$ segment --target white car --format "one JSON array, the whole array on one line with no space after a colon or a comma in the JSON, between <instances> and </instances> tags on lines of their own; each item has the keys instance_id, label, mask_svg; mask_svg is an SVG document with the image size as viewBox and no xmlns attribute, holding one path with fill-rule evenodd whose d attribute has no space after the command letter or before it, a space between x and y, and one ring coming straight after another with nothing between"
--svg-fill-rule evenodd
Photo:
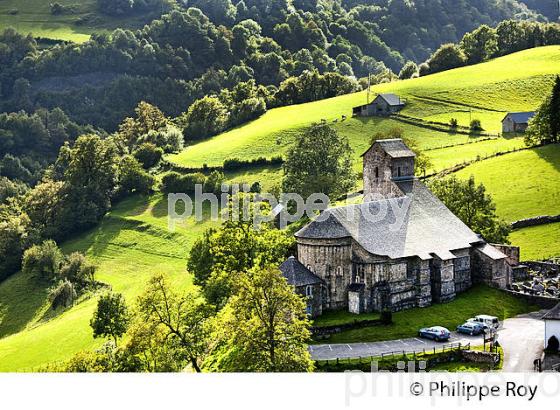
<instances>
[{"instance_id":1,"label":"white car","mask_svg":"<svg viewBox=\"0 0 560 410\"><path fill-rule=\"evenodd\" d=\"M467 322L471 322L476 323L482 325L485 330L492 329L498 329L500 325L499 319L497 317L486 315L477 315L476 317L468 319Z\"/></svg>"}]
</instances>

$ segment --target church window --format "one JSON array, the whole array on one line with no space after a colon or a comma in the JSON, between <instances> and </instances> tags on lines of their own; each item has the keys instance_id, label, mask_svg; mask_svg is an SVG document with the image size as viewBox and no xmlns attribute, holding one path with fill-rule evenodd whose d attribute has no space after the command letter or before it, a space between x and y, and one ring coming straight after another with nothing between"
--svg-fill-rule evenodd
<instances>
[{"instance_id":1,"label":"church window","mask_svg":"<svg viewBox=\"0 0 560 410\"><path fill-rule=\"evenodd\" d=\"M375 178L378 179L379 177L379 171L378 167L375 167Z\"/></svg>"},{"instance_id":2,"label":"church window","mask_svg":"<svg viewBox=\"0 0 560 410\"><path fill-rule=\"evenodd\" d=\"M338 266L336 272L338 276L342 276L343 275L343 271L341 266Z\"/></svg>"},{"instance_id":3,"label":"church window","mask_svg":"<svg viewBox=\"0 0 560 410\"><path fill-rule=\"evenodd\" d=\"M397 170L397 176L400 177L401 177L401 167L398 167Z\"/></svg>"},{"instance_id":4,"label":"church window","mask_svg":"<svg viewBox=\"0 0 560 410\"><path fill-rule=\"evenodd\" d=\"M305 293L306 291L306 297L312 297L313 295L313 287L311 285L307 285L306 288Z\"/></svg>"}]
</instances>

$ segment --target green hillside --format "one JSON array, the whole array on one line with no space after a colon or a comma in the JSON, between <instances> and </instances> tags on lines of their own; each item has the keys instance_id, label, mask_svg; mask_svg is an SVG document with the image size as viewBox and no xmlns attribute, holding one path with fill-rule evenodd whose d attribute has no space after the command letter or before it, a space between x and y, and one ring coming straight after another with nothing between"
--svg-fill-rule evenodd
<instances>
[{"instance_id":1,"label":"green hillside","mask_svg":"<svg viewBox=\"0 0 560 410\"><path fill-rule=\"evenodd\" d=\"M117 18L99 14L95 0L57 0L66 10L61 14L54 16L51 12L50 4L56 2L48 0L0 0L0 30L11 26L21 33L31 33L36 37L40 37L77 42L87 41L93 32L112 30L118 27L142 27L147 21L146 16L138 16L123 18Z\"/></svg>"},{"instance_id":2,"label":"green hillside","mask_svg":"<svg viewBox=\"0 0 560 410\"><path fill-rule=\"evenodd\" d=\"M155 273L166 273L177 288L184 288L191 285L191 277L186 274L185 268L188 251L193 242L212 222L196 223L192 221L178 227L175 233L170 233L167 228L167 201L163 196L157 195L150 198L136 197L128 199L118 204L97 228L65 244L62 249L68 253L77 250L83 252L98 266L97 279L111 285L114 291L122 293L131 305L142 290L147 279ZM20 272L5 282L0 283L0 337L6 336L0 342L0 371L30 371L50 362L64 360L79 350L92 348L100 345L102 341L93 339L89 322L96 303L96 298L91 298L52 318L43 317L47 291Z\"/></svg>"},{"instance_id":3,"label":"green hillside","mask_svg":"<svg viewBox=\"0 0 560 410\"><path fill-rule=\"evenodd\" d=\"M433 161L433 169L438 171L466 161L472 161L501 152L523 148L522 137L493 138L440 131L394 119L364 119L350 118L351 107L366 100L364 92L312 103L275 109L253 122L190 147L169 159L185 166L220 165L227 158L251 159L261 156L271 157L284 152L302 127L325 118L350 140L356 157L355 168L360 169L359 156L367 147L372 134L399 125L410 138L414 139ZM208 227L218 223L209 221L197 223L190 221L171 233L167 228L167 201L161 194L150 197L133 197L118 203L96 228L62 245L65 252L82 251L98 266L98 279L111 285L115 291L122 292L130 305L141 291L146 281L153 273L162 272L169 274L175 286L182 289L192 285L191 278L185 272L186 257L193 242ZM375 86L375 92L396 92L408 100L409 104L404 113L419 118L444 120L452 116L469 120L469 105L477 107L475 112L487 130L496 131L504 110L535 109L549 88L554 73L560 72L560 47L545 47L522 52L486 63L412 80ZM21 272L0 284L0 371L29 371L53 361L65 360L79 350L92 348L103 343L92 338L89 321L96 302L94 296L63 312L49 313L46 305L47 289ZM486 185L496 202L499 215L510 221L537 215L560 213L560 145L515 152L476 162L457 173L461 179L473 175ZM511 238L513 243L522 246L524 258L544 257L560 253L558 224L514 231ZM227 173L228 180L236 182L260 182L265 190L281 180L281 168L261 168ZM342 115L349 118L342 122Z\"/></svg>"},{"instance_id":4,"label":"green hillside","mask_svg":"<svg viewBox=\"0 0 560 410\"><path fill-rule=\"evenodd\" d=\"M468 125L470 117L481 119L484 130L497 134L501 129L501 120L507 111L534 110L539 106L545 93L550 89L555 75L560 71L560 46L551 46L526 50L474 66L465 67L415 79L372 86L371 95L384 92L393 92L407 100L407 105L402 114L422 119L446 123L452 118L458 118L460 125ZM362 92L304 104L278 108L269 111L259 119L189 147L181 153L169 157L170 161L186 166L200 167L204 164L221 165L225 159L234 157L253 158L261 156L270 157L284 152L298 131L305 126L323 119L336 124L343 134L348 134L357 155L376 131L396 125L393 119L350 119L341 123L343 114L350 118L352 107L366 102L367 94ZM423 148L465 141L465 136L439 132L398 122L409 136L417 139Z\"/></svg>"},{"instance_id":5,"label":"green hillside","mask_svg":"<svg viewBox=\"0 0 560 410\"><path fill-rule=\"evenodd\" d=\"M525 218L543 215L555 215L560 214L560 147L557 143L539 148L512 153L473 164L458 172L456 176L464 178L474 175L477 182L482 182L495 200L498 214L510 222Z\"/></svg>"}]
</instances>

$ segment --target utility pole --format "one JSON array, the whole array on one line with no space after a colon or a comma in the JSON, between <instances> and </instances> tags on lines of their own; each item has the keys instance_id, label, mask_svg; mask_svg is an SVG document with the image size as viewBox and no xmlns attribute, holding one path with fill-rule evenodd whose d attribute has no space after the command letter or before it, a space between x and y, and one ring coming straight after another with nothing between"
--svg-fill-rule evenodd
<instances>
[{"instance_id":1,"label":"utility pole","mask_svg":"<svg viewBox=\"0 0 560 410\"><path fill-rule=\"evenodd\" d=\"M372 73L368 72L368 81L367 94L367 98L366 105L369 104L370 96L371 78L371 74Z\"/></svg>"}]
</instances>

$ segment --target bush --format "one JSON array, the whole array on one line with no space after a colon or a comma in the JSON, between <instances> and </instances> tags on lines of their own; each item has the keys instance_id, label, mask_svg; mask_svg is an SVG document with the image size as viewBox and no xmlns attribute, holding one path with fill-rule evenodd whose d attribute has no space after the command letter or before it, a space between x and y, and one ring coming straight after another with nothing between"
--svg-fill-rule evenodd
<instances>
[{"instance_id":1,"label":"bush","mask_svg":"<svg viewBox=\"0 0 560 410\"><path fill-rule=\"evenodd\" d=\"M195 173L183 175L173 171L172 171L162 176L162 191L166 193L194 193L196 184L204 185L206 181L206 177L201 173Z\"/></svg>"},{"instance_id":2,"label":"bush","mask_svg":"<svg viewBox=\"0 0 560 410\"><path fill-rule=\"evenodd\" d=\"M481 121L478 119L473 119L470 123L470 129L473 131L482 131L483 129L481 125Z\"/></svg>"},{"instance_id":3,"label":"bush","mask_svg":"<svg viewBox=\"0 0 560 410\"><path fill-rule=\"evenodd\" d=\"M22 270L44 280L52 280L59 274L63 259L63 255L55 242L51 240L47 240L40 245L36 245L26 250L23 256Z\"/></svg>"},{"instance_id":4,"label":"bush","mask_svg":"<svg viewBox=\"0 0 560 410\"><path fill-rule=\"evenodd\" d=\"M48 296L52 309L56 309L60 306L67 307L71 306L77 297L77 294L72 283L68 280L64 280L59 282L59 284L50 291Z\"/></svg>"},{"instance_id":5,"label":"bush","mask_svg":"<svg viewBox=\"0 0 560 410\"><path fill-rule=\"evenodd\" d=\"M60 276L65 280L75 283L80 287L84 287L94 282L95 278L95 266L87 262L86 257L82 254L78 252L74 252L68 256L60 270Z\"/></svg>"},{"instance_id":6,"label":"bush","mask_svg":"<svg viewBox=\"0 0 560 410\"><path fill-rule=\"evenodd\" d=\"M57 2L53 3L50 3L50 11L52 15L60 15L64 13L64 6Z\"/></svg>"},{"instance_id":7,"label":"bush","mask_svg":"<svg viewBox=\"0 0 560 410\"><path fill-rule=\"evenodd\" d=\"M162 158L164 153L163 149L159 148L154 144L150 142L144 142L134 151L133 155L140 163L144 169L148 169L158 165Z\"/></svg>"},{"instance_id":8,"label":"bush","mask_svg":"<svg viewBox=\"0 0 560 410\"><path fill-rule=\"evenodd\" d=\"M553 335L548 339L546 350L549 352L553 353L557 353L560 349L560 343L557 337Z\"/></svg>"},{"instance_id":9,"label":"bush","mask_svg":"<svg viewBox=\"0 0 560 410\"><path fill-rule=\"evenodd\" d=\"M389 310L384 310L381 312L380 319L383 325L389 325L393 323L392 318L392 312Z\"/></svg>"}]
</instances>

